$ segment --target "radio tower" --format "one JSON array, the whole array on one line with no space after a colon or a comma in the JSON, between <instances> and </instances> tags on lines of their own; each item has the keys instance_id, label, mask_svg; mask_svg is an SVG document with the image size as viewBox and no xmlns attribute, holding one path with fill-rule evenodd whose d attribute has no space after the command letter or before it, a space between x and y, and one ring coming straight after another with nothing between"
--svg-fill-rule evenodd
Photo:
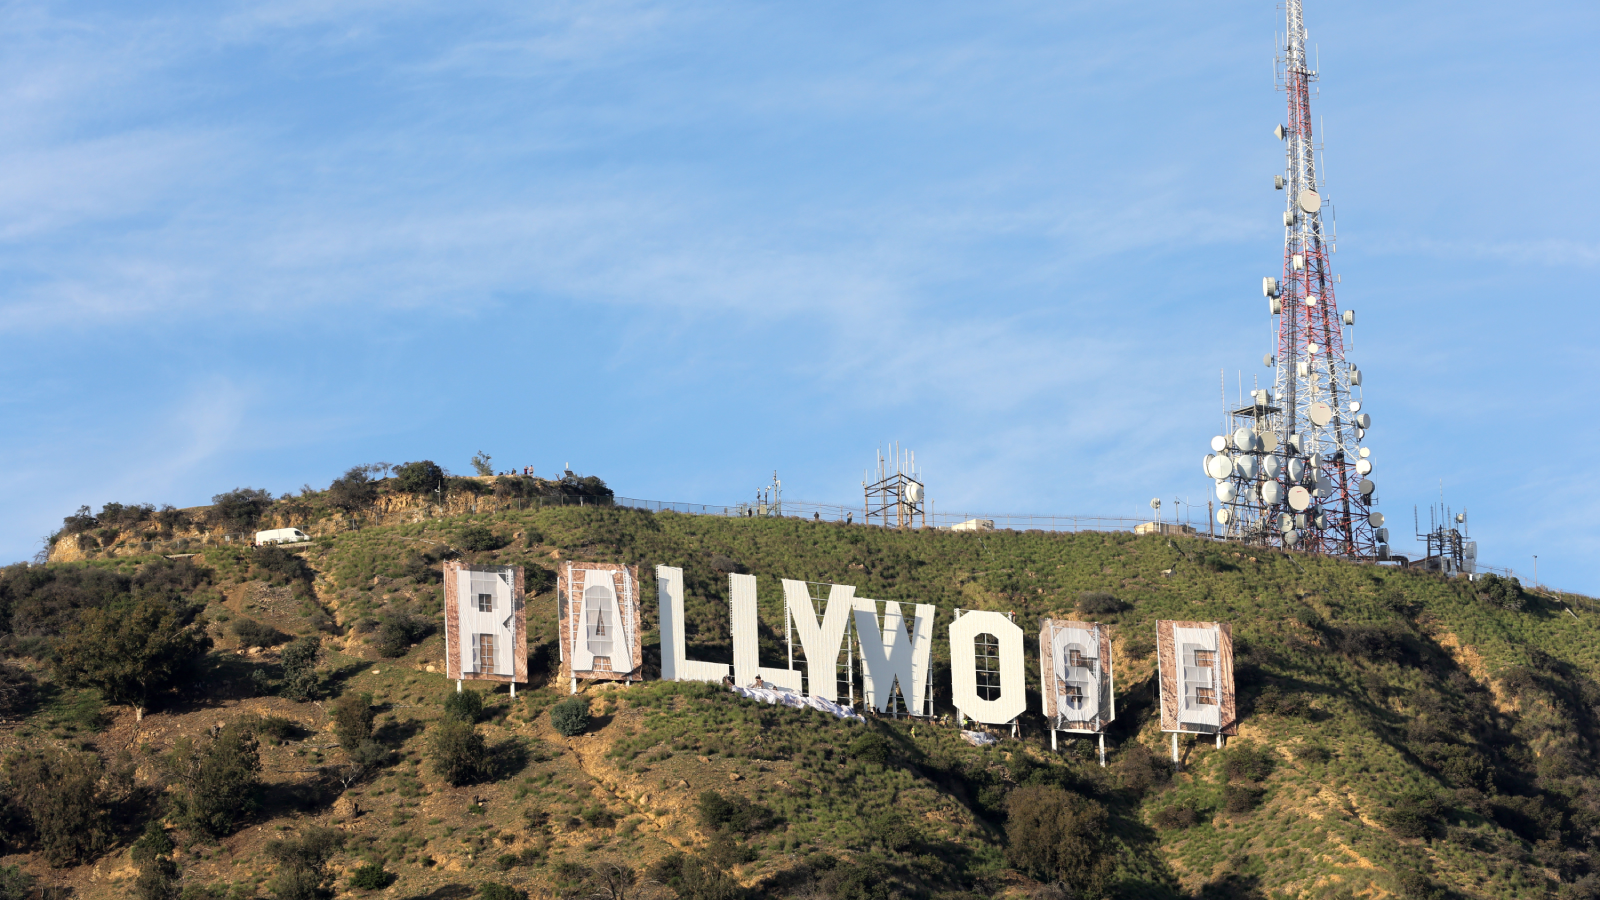
<instances>
[{"instance_id":1,"label":"radio tower","mask_svg":"<svg viewBox=\"0 0 1600 900\"><path fill-rule=\"evenodd\" d=\"M1354 329L1354 312L1338 310L1329 259L1335 248L1331 206L1323 197L1325 183L1319 178L1310 107L1311 84L1318 76L1309 63L1301 0L1285 0L1286 30L1277 61L1280 88L1287 93L1288 120L1273 132L1285 145L1285 172L1273 179L1285 198L1282 278L1264 277L1263 287L1276 327L1276 352L1263 358L1274 371L1273 388L1252 390L1251 402L1224 410L1224 433L1214 439L1205 461L1207 474L1216 481L1217 518L1226 536L1254 544L1349 558L1384 559L1388 557L1387 532L1377 511L1370 453L1362 444L1371 420L1363 408L1360 371L1345 358L1346 329ZM1329 222L1325 231L1322 212L1327 205Z\"/></svg>"}]
</instances>

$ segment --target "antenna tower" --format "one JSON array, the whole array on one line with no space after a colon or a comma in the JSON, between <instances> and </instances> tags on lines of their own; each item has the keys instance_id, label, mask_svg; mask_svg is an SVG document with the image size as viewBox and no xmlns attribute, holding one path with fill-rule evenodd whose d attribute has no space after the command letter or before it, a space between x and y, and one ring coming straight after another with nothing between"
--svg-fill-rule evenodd
<instances>
[{"instance_id":1,"label":"antenna tower","mask_svg":"<svg viewBox=\"0 0 1600 900\"><path fill-rule=\"evenodd\" d=\"M1387 559L1387 533L1377 503L1370 450L1361 445L1372 422L1363 410L1362 374L1344 355L1355 323L1353 310L1340 311L1335 300L1333 209L1319 173L1310 106L1312 83L1319 79L1307 54L1307 37L1301 0L1284 0L1286 28L1275 59L1279 86L1287 95L1288 120L1273 131L1285 145L1285 170L1274 178L1274 187L1285 194L1282 278L1264 277L1263 289L1275 327L1276 350L1262 361L1274 370L1273 388L1252 390L1252 403L1225 410L1223 434L1215 438L1205 460L1206 474L1216 480L1217 518L1228 537L1254 544L1357 559Z\"/></svg>"}]
</instances>

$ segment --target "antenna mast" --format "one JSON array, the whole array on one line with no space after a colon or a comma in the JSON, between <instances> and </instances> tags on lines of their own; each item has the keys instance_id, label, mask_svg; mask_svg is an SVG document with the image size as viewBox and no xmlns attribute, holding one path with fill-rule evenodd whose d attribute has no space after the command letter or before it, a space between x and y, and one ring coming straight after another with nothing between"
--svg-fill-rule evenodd
<instances>
[{"instance_id":1,"label":"antenna mast","mask_svg":"<svg viewBox=\"0 0 1600 900\"><path fill-rule=\"evenodd\" d=\"M1236 430L1213 439L1215 455L1206 457L1206 470L1217 481L1218 519L1229 537L1257 544L1350 558L1385 559L1389 553L1382 515L1373 511L1377 496L1369 450L1361 446L1371 419L1362 410L1361 372L1345 358L1346 329L1354 329L1354 311L1340 312L1334 296L1338 279L1331 271L1334 236L1331 205L1322 197L1326 185L1319 177L1310 106L1311 83L1319 78L1308 58L1302 0L1285 0L1286 31L1275 62L1281 87L1287 94L1287 120L1273 131L1285 145L1285 171L1274 178L1274 188L1284 191L1282 278L1263 278L1263 290L1276 325L1276 352L1263 359L1274 371L1274 389L1252 391L1252 405L1242 405L1227 415Z\"/></svg>"}]
</instances>

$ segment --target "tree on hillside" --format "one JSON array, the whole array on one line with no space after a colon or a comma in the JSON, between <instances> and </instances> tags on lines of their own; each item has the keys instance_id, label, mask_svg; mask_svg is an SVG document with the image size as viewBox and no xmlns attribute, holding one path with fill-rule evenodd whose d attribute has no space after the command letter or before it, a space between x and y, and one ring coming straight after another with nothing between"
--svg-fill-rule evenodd
<instances>
[{"instance_id":1,"label":"tree on hillside","mask_svg":"<svg viewBox=\"0 0 1600 900\"><path fill-rule=\"evenodd\" d=\"M328 501L331 506L348 512L367 507L377 498L378 492L377 483L370 479L367 466L356 466L348 470L344 475L333 481L328 490Z\"/></svg>"},{"instance_id":2,"label":"tree on hillside","mask_svg":"<svg viewBox=\"0 0 1600 900\"><path fill-rule=\"evenodd\" d=\"M181 789L176 798L177 813L187 826L212 837L221 837L229 834L258 807L261 767L257 740L248 728L236 723L213 731L209 741L196 745L186 739L179 742L167 760Z\"/></svg>"},{"instance_id":3,"label":"tree on hillside","mask_svg":"<svg viewBox=\"0 0 1600 900\"><path fill-rule=\"evenodd\" d=\"M270 491L252 488L237 488L231 491L214 496L210 515L215 523L231 529L246 531L254 529L267 509L274 501Z\"/></svg>"},{"instance_id":4,"label":"tree on hillside","mask_svg":"<svg viewBox=\"0 0 1600 900\"><path fill-rule=\"evenodd\" d=\"M6 760L4 769L7 793L27 824L49 864L58 867L85 862L99 855L111 842L107 795L103 783L104 769L98 754L55 750L11 754Z\"/></svg>"},{"instance_id":5,"label":"tree on hillside","mask_svg":"<svg viewBox=\"0 0 1600 900\"><path fill-rule=\"evenodd\" d=\"M430 460L405 463L395 468L396 488L403 492L419 495L432 493L443 486L446 476L441 467Z\"/></svg>"},{"instance_id":6,"label":"tree on hillside","mask_svg":"<svg viewBox=\"0 0 1600 900\"><path fill-rule=\"evenodd\" d=\"M1008 815L1006 856L1012 865L1043 881L1059 881L1077 893L1093 896L1107 883L1114 863L1114 854L1105 838L1108 832L1109 820L1104 807L1080 795L1052 785L1030 785L1013 790L1005 799Z\"/></svg>"},{"instance_id":7,"label":"tree on hillside","mask_svg":"<svg viewBox=\"0 0 1600 900\"><path fill-rule=\"evenodd\" d=\"M472 457L471 463L474 469L479 476L491 476L495 475L491 462L492 457L488 454L480 450L477 454Z\"/></svg>"},{"instance_id":8,"label":"tree on hillside","mask_svg":"<svg viewBox=\"0 0 1600 900\"><path fill-rule=\"evenodd\" d=\"M131 602L83 611L57 644L55 665L58 676L71 685L98 688L110 702L134 706L139 721L153 698L174 686L182 673L212 646L199 620L189 619L166 600L157 597L147 597Z\"/></svg>"}]
</instances>

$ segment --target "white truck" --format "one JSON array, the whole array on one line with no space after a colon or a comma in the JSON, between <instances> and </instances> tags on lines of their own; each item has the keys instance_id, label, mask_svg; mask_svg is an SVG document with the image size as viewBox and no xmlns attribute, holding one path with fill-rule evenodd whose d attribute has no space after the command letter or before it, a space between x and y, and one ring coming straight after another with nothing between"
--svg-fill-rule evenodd
<instances>
[{"instance_id":1,"label":"white truck","mask_svg":"<svg viewBox=\"0 0 1600 900\"><path fill-rule=\"evenodd\" d=\"M295 543L310 541L311 537L297 528L280 528L257 532L255 536L255 546L262 546L270 544Z\"/></svg>"}]
</instances>

